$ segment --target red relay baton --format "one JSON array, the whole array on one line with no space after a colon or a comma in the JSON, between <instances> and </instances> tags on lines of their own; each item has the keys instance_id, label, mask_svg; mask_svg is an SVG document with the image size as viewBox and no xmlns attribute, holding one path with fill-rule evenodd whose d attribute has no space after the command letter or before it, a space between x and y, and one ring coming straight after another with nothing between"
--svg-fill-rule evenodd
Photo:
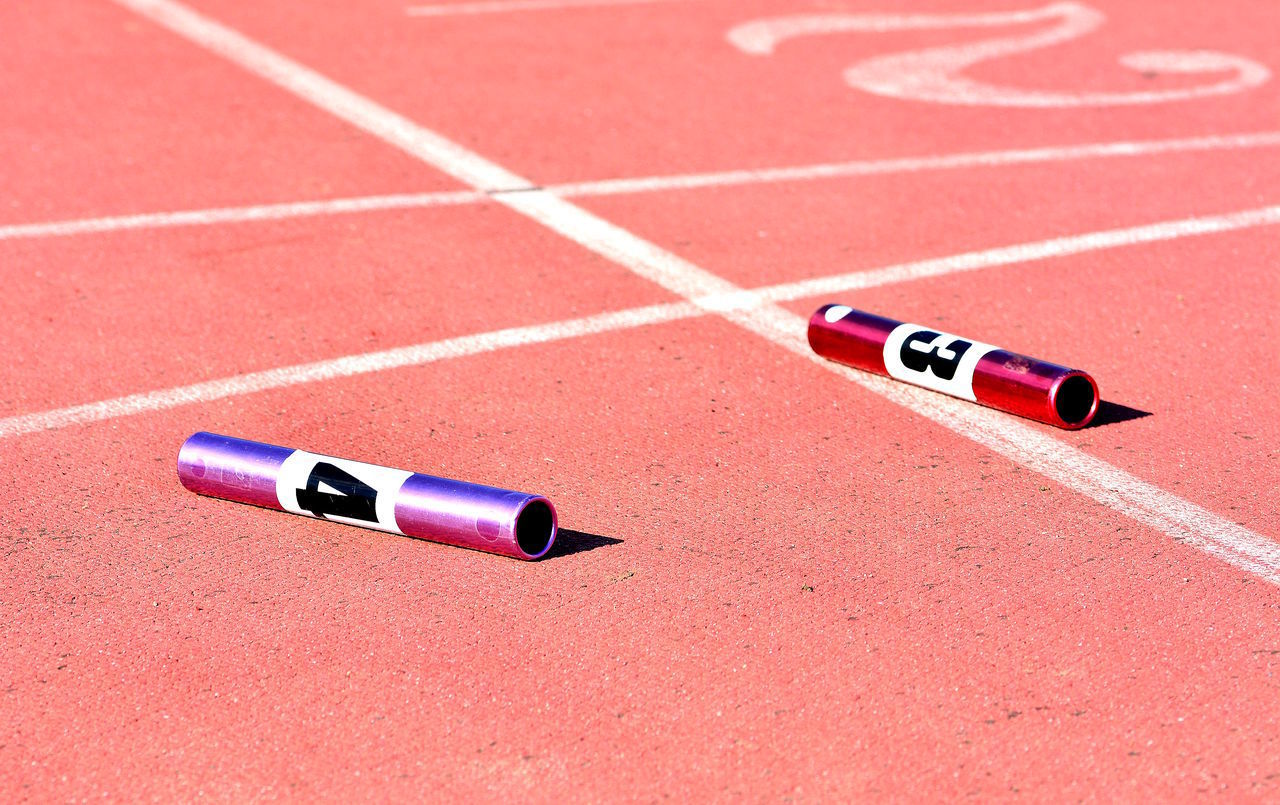
<instances>
[{"instance_id":1,"label":"red relay baton","mask_svg":"<svg viewBox=\"0 0 1280 805\"><path fill-rule=\"evenodd\" d=\"M1097 385L1088 373L1014 353L922 325L901 322L831 303L818 309L809 321L808 340L815 353L845 365L886 376L1065 429L1078 429L1087 426L1097 412L1099 397Z\"/></svg>"}]
</instances>

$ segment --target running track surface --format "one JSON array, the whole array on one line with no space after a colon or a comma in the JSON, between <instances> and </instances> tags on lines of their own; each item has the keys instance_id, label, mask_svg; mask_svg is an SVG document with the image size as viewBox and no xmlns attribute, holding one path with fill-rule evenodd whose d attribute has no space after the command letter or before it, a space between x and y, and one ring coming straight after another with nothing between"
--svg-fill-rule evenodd
<instances>
[{"instance_id":1,"label":"running track surface","mask_svg":"<svg viewBox=\"0 0 1280 805\"><path fill-rule=\"evenodd\" d=\"M1137 0L1089 8L993 2L847 3L712 0L415 6L408 2L62 1L0 6L0 125L3 364L1 368L0 799L457 798L555 800L942 798L1151 799L1211 792L1270 799L1280 796L1280 545L1280 377L1276 373L1280 198L1280 13L1265 3ZM553 557L530 564L191 496L175 480L177 445L202 429L549 495L565 529ZM828 300L939 327L1093 372L1108 402L1096 426L1069 434L828 367L804 354L803 320ZM952 102L872 92L843 76L873 58L999 39L1023 41L1079 23L1081 31L944 75ZM729 33L753 21L821 15L865 30L805 34L753 53ZM1181 74L1122 67L1120 56L1149 50L1229 53L1239 67ZM910 96L910 57L888 81ZM1044 102L1010 106L1020 90Z\"/></svg>"}]
</instances>

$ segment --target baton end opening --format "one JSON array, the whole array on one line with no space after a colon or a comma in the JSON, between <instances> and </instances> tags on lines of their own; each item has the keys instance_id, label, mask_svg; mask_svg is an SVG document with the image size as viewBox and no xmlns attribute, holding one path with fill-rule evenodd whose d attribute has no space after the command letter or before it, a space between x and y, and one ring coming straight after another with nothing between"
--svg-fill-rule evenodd
<instances>
[{"instance_id":1,"label":"baton end opening","mask_svg":"<svg viewBox=\"0 0 1280 805\"><path fill-rule=\"evenodd\" d=\"M535 498L526 503L515 518L515 533L517 545L527 559L538 559L547 553L553 545L557 531L557 518L554 508L546 498Z\"/></svg>"},{"instance_id":2,"label":"baton end opening","mask_svg":"<svg viewBox=\"0 0 1280 805\"><path fill-rule=\"evenodd\" d=\"M1098 388L1092 377L1083 372L1074 372L1064 377L1051 391L1051 402L1053 410L1060 421L1058 425L1070 429L1078 429L1087 426L1096 415L1100 399Z\"/></svg>"}]
</instances>

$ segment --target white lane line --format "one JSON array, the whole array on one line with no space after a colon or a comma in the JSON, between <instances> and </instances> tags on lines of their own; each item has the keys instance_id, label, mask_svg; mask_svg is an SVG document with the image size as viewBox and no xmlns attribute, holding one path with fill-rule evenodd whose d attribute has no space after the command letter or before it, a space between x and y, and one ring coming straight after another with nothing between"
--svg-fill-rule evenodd
<instances>
[{"instance_id":1,"label":"white lane line","mask_svg":"<svg viewBox=\"0 0 1280 805\"><path fill-rule=\"evenodd\" d=\"M576 197L689 189L931 171L975 167L989 167L1163 154L1167 153L1248 149L1280 146L1280 132L1269 131L1253 133L1159 140L1099 143L932 156L850 161L802 166L736 170L680 175L612 179L554 185L546 188L558 195Z\"/></svg>"},{"instance_id":2,"label":"white lane line","mask_svg":"<svg viewBox=\"0 0 1280 805\"><path fill-rule=\"evenodd\" d=\"M967 271L1029 263L1093 251L1280 224L1280 205L1228 214L1176 220L1032 242L849 273L773 285L749 290L721 283L710 293L697 295L687 302L641 307L547 324L519 327L292 366L101 401L0 419L0 438L162 410L304 383L336 379L515 347L625 329L714 313L748 310L769 302L780 302L842 293ZM658 253L654 274L676 270L671 262Z\"/></svg>"},{"instance_id":3,"label":"white lane line","mask_svg":"<svg viewBox=\"0 0 1280 805\"><path fill-rule=\"evenodd\" d=\"M1021 265L1093 251L1280 224L1280 205L1228 214L1176 220L1123 229L1109 230L997 248L837 275L785 283L749 290L728 286L685 302L639 307L546 324L512 328L246 374L194 384L0 419L0 438L135 415L305 383L337 379L498 350L632 328L715 313L748 310L769 302L782 302L837 294L955 273L1013 265ZM657 257L669 272L671 265Z\"/></svg>"},{"instance_id":4,"label":"white lane line","mask_svg":"<svg viewBox=\"0 0 1280 805\"><path fill-rule=\"evenodd\" d=\"M489 199L486 194L473 191L448 191L430 193L400 194L314 201L152 213L39 223L0 226L0 240L64 236L127 230L275 220L399 209L414 209L437 206L469 204Z\"/></svg>"},{"instance_id":5,"label":"white lane line","mask_svg":"<svg viewBox=\"0 0 1280 805\"><path fill-rule=\"evenodd\" d=\"M41 412L0 419L0 439L172 408L301 384L331 380L517 347L648 325L698 315L698 307L682 302L647 306L552 323L512 328L398 348L279 368Z\"/></svg>"},{"instance_id":6,"label":"white lane line","mask_svg":"<svg viewBox=\"0 0 1280 805\"><path fill-rule=\"evenodd\" d=\"M558 233L568 239L697 304L701 299L735 295L741 293L743 289L563 199L546 191L494 195L495 200Z\"/></svg>"},{"instance_id":7,"label":"white lane line","mask_svg":"<svg viewBox=\"0 0 1280 805\"><path fill-rule=\"evenodd\" d=\"M929 391L844 370L813 355L805 341L806 319L766 302L759 307L720 313L727 319L829 369L837 371L866 388L1012 460L1049 476L1085 495L1273 583L1280 583L1280 554L1276 544L1205 509L1159 489L1008 416L955 401ZM274 83L399 147L425 142L432 146L410 151L436 167L483 190L487 181L499 176L513 188L525 181L509 171L244 37L169 0L115 0ZM548 192L535 191L497 196L501 202L587 248L685 297L726 296L746 291Z\"/></svg>"},{"instance_id":8,"label":"white lane line","mask_svg":"<svg viewBox=\"0 0 1280 805\"><path fill-rule=\"evenodd\" d=\"M953 255L864 271L814 278L776 285L756 291L763 300L784 301L850 291L974 270L1025 263L1114 248L1280 224L1280 206L1271 206L1219 215L1195 217L1057 238Z\"/></svg>"},{"instance_id":9,"label":"white lane line","mask_svg":"<svg viewBox=\"0 0 1280 805\"><path fill-rule=\"evenodd\" d=\"M496 0L492 2L478 2L413 6L404 9L409 16L437 16L468 15L590 7L601 7L678 2L686 0Z\"/></svg>"},{"instance_id":10,"label":"white lane line","mask_svg":"<svg viewBox=\"0 0 1280 805\"><path fill-rule=\"evenodd\" d=\"M775 183L979 167L987 167L1164 154L1280 147L1280 131L1159 140L1100 143L932 156L850 161L799 166L601 180L546 186L547 192L570 198ZM220 224L478 203L489 199L489 194L473 191L448 191L411 194L395 194L336 199L129 215L0 226L0 241L12 239L67 236L123 230Z\"/></svg>"}]
</instances>

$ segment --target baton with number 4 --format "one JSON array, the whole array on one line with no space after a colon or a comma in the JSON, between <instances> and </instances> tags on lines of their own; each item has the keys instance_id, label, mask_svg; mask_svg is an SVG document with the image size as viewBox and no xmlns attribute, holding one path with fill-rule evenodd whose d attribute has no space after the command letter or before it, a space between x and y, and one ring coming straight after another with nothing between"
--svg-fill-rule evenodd
<instances>
[{"instance_id":1,"label":"baton with number 4","mask_svg":"<svg viewBox=\"0 0 1280 805\"><path fill-rule=\"evenodd\" d=\"M1098 385L1086 372L1020 355L986 344L916 324L904 323L835 304L822 306L810 319L808 330L809 343L817 354L846 365L890 377L1062 428L1075 429L1085 427L1095 416L1099 401Z\"/></svg>"},{"instance_id":2,"label":"baton with number 4","mask_svg":"<svg viewBox=\"0 0 1280 805\"><path fill-rule=\"evenodd\" d=\"M190 491L223 499L530 560L544 556L553 545L558 527L555 509L545 497L442 478L231 437L201 432L189 437L178 452L178 474L182 484Z\"/></svg>"}]
</instances>

